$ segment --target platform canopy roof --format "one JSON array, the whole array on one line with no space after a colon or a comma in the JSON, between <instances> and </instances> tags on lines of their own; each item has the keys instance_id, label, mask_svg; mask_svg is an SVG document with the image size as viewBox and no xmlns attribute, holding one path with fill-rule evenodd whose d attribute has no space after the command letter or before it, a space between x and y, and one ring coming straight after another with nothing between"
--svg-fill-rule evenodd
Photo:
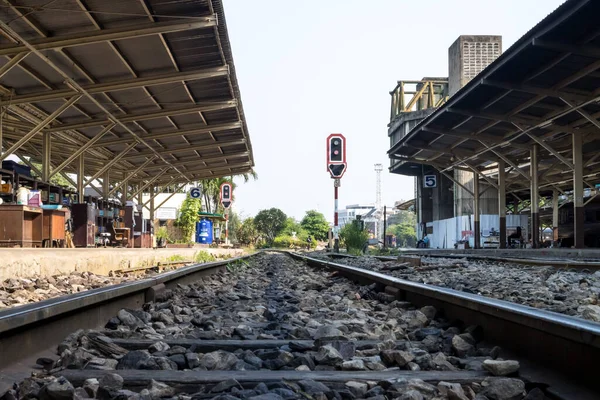
<instances>
[{"instance_id":1,"label":"platform canopy roof","mask_svg":"<svg viewBox=\"0 0 600 400\"><path fill-rule=\"evenodd\" d=\"M6 156L11 153L41 162L49 148L50 176L60 172L77 173L79 155L84 154L84 174L89 182L109 172L110 182L125 180L131 183L165 185L248 172L255 165L245 119L221 0L5 0L0 3L0 128Z\"/></svg>"},{"instance_id":2,"label":"platform canopy roof","mask_svg":"<svg viewBox=\"0 0 600 400\"><path fill-rule=\"evenodd\" d=\"M389 150L390 157L401 161L391 168L394 172L416 175L423 165L430 165L446 173L455 168L477 171L490 181L500 159L510 168L508 192L529 192L530 151L535 143L540 147L539 179L541 195L553 190L571 190L573 173L572 149L573 133L581 135L583 141L584 181L589 187L600 181L600 83L600 25L598 21L600 2L592 0L568 0L528 32L494 62L449 99L447 103L426 118Z\"/></svg>"}]
</instances>

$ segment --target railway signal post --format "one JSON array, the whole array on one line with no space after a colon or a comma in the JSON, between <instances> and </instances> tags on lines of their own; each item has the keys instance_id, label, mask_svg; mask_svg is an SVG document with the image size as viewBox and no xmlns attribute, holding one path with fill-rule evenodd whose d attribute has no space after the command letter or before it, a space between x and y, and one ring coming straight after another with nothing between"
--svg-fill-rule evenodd
<instances>
[{"instance_id":1,"label":"railway signal post","mask_svg":"<svg viewBox=\"0 0 600 400\"><path fill-rule=\"evenodd\" d=\"M345 137L341 134L332 134L327 137L327 169L331 177L334 181L334 226L333 230L334 244L334 252L339 253L339 238L338 203L338 189L341 185L341 179L347 168L346 157L346 144Z\"/></svg>"},{"instance_id":2,"label":"railway signal post","mask_svg":"<svg viewBox=\"0 0 600 400\"><path fill-rule=\"evenodd\" d=\"M223 183L220 188L220 199L221 203L225 210L224 215L225 213L225 244L228 245L228 223L229 209L232 203L232 185L229 183Z\"/></svg>"}]
</instances>

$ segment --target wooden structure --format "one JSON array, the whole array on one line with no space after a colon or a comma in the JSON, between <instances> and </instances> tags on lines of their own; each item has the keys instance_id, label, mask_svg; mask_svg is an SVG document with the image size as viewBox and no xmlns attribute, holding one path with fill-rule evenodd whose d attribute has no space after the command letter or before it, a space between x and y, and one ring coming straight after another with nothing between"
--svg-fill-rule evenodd
<instances>
[{"instance_id":1,"label":"wooden structure","mask_svg":"<svg viewBox=\"0 0 600 400\"><path fill-rule=\"evenodd\" d=\"M41 208L37 208L21 205L4 205L0 207L0 246L7 247L17 246L26 247L41 247L43 235L43 213Z\"/></svg>"},{"instance_id":2,"label":"wooden structure","mask_svg":"<svg viewBox=\"0 0 600 400\"><path fill-rule=\"evenodd\" d=\"M85 203L81 204L73 204L72 208L73 230L73 242L76 247L91 247L95 246L96 215L96 210L93 205Z\"/></svg>"},{"instance_id":3,"label":"wooden structure","mask_svg":"<svg viewBox=\"0 0 600 400\"><path fill-rule=\"evenodd\" d=\"M64 245L65 235L65 217L66 211L61 209L43 209L43 232L42 239L45 247L53 247L53 244L57 244L60 248Z\"/></svg>"}]
</instances>

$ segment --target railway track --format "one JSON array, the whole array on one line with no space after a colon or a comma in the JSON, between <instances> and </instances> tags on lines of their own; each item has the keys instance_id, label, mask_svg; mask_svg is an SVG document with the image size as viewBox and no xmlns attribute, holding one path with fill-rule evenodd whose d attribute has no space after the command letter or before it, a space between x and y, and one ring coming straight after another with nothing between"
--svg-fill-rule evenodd
<instances>
[{"instance_id":1,"label":"railway track","mask_svg":"<svg viewBox=\"0 0 600 400\"><path fill-rule=\"evenodd\" d=\"M525 257L502 256L481 255L465 253L455 254L451 253L437 254L418 252L414 253L410 252L406 252L401 255L408 256L412 256L436 258L464 259L477 261L506 262L530 266L552 266L556 268L561 268L581 270L596 270L600 269L600 263L597 259L583 260L578 260L561 258L561 259L546 257ZM384 261L396 260L398 257L379 256L374 257Z\"/></svg>"},{"instance_id":2,"label":"railway track","mask_svg":"<svg viewBox=\"0 0 600 400\"><path fill-rule=\"evenodd\" d=\"M313 398L359 398L383 396L407 399L432 398L474 398L476 389L481 399L504 398L492 386L515 384L520 379L491 377L482 367L483 358L494 358L498 353L488 351L494 344L502 345L502 356L521 360L519 375L531 397L543 390L548 398L575 399L595 399L595 363L600 355L600 325L528 307L394 278L383 274L295 254L286 255L270 253L188 267L146 279L0 312L0 352L4 361L0 373L5 390L12 381L24 379L39 356L50 357L60 343L64 354L60 361L67 369L47 367L53 375L65 377L74 387L86 386L86 380L96 377L105 385L118 374L122 379L120 390L150 390L152 396L172 397L176 393L194 394L194 400L226 395L241 398L265 396L258 399L298 398L300 392L311 394ZM119 369L135 356L144 357L144 364L160 362L172 369ZM91 351L96 359L76 369L75 352ZM110 321L100 332L78 332L66 346L62 339L81 328L100 328ZM229 370L205 368L212 356L217 364L229 359ZM101 370L98 359L109 360L112 368ZM255 265L245 272L235 268L246 263ZM136 327L142 317L149 317L148 323ZM254 370L249 362L256 362L263 368ZM123 310L142 309L146 310L124 314ZM458 336L475 340L465 344Z\"/></svg>"},{"instance_id":3,"label":"railway track","mask_svg":"<svg viewBox=\"0 0 600 400\"><path fill-rule=\"evenodd\" d=\"M596 270L600 269L600 263L596 260L576 260L560 259L544 257L535 257L525 258L521 257L481 255L465 253L456 254L450 253L436 254L421 252L409 252L402 252L399 256L373 256L373 258L383 261L397 261L399 257L411 257L439 259L449 259L496 262L510 263L531 266L551 266L557 268L561 268L579 270ZM328 256L335 259L354 258L359 258L352 255L327 253Z\"/></svg>"}]
</instances>

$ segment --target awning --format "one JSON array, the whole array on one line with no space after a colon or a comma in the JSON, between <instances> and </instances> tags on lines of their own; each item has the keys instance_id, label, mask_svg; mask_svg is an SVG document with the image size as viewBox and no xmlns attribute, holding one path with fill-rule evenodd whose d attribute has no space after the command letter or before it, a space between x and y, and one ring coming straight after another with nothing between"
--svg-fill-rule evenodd
<instances>
[{"instance_id":1,"label":"awning","mask_svg":"<svg viewBox=\"0 0 600 400\"><path fill-rule=\"evenodd\" d=\"M583 143L584 179L587 186L594 187L593 183L600 181L600 103L600 26L597 19L600 14L600 2L589 0L569 0L534 27L495 61L432 114L426 118L389 150L390 157L401 161L391 168L392 172L405 173L402 169L408 166L430 165L441 171L449 171L454 168L478 171L489 177L495 175L497 161L503 160L510 169L507 178L508 185L507 192L521 193L526 198L529 193L529 164L531 145L536 144L540 146L539 169L540 194L547 194L554 190L570 190L572 186L572 133L582 134Z\"/></svg>"}]
</instances>

